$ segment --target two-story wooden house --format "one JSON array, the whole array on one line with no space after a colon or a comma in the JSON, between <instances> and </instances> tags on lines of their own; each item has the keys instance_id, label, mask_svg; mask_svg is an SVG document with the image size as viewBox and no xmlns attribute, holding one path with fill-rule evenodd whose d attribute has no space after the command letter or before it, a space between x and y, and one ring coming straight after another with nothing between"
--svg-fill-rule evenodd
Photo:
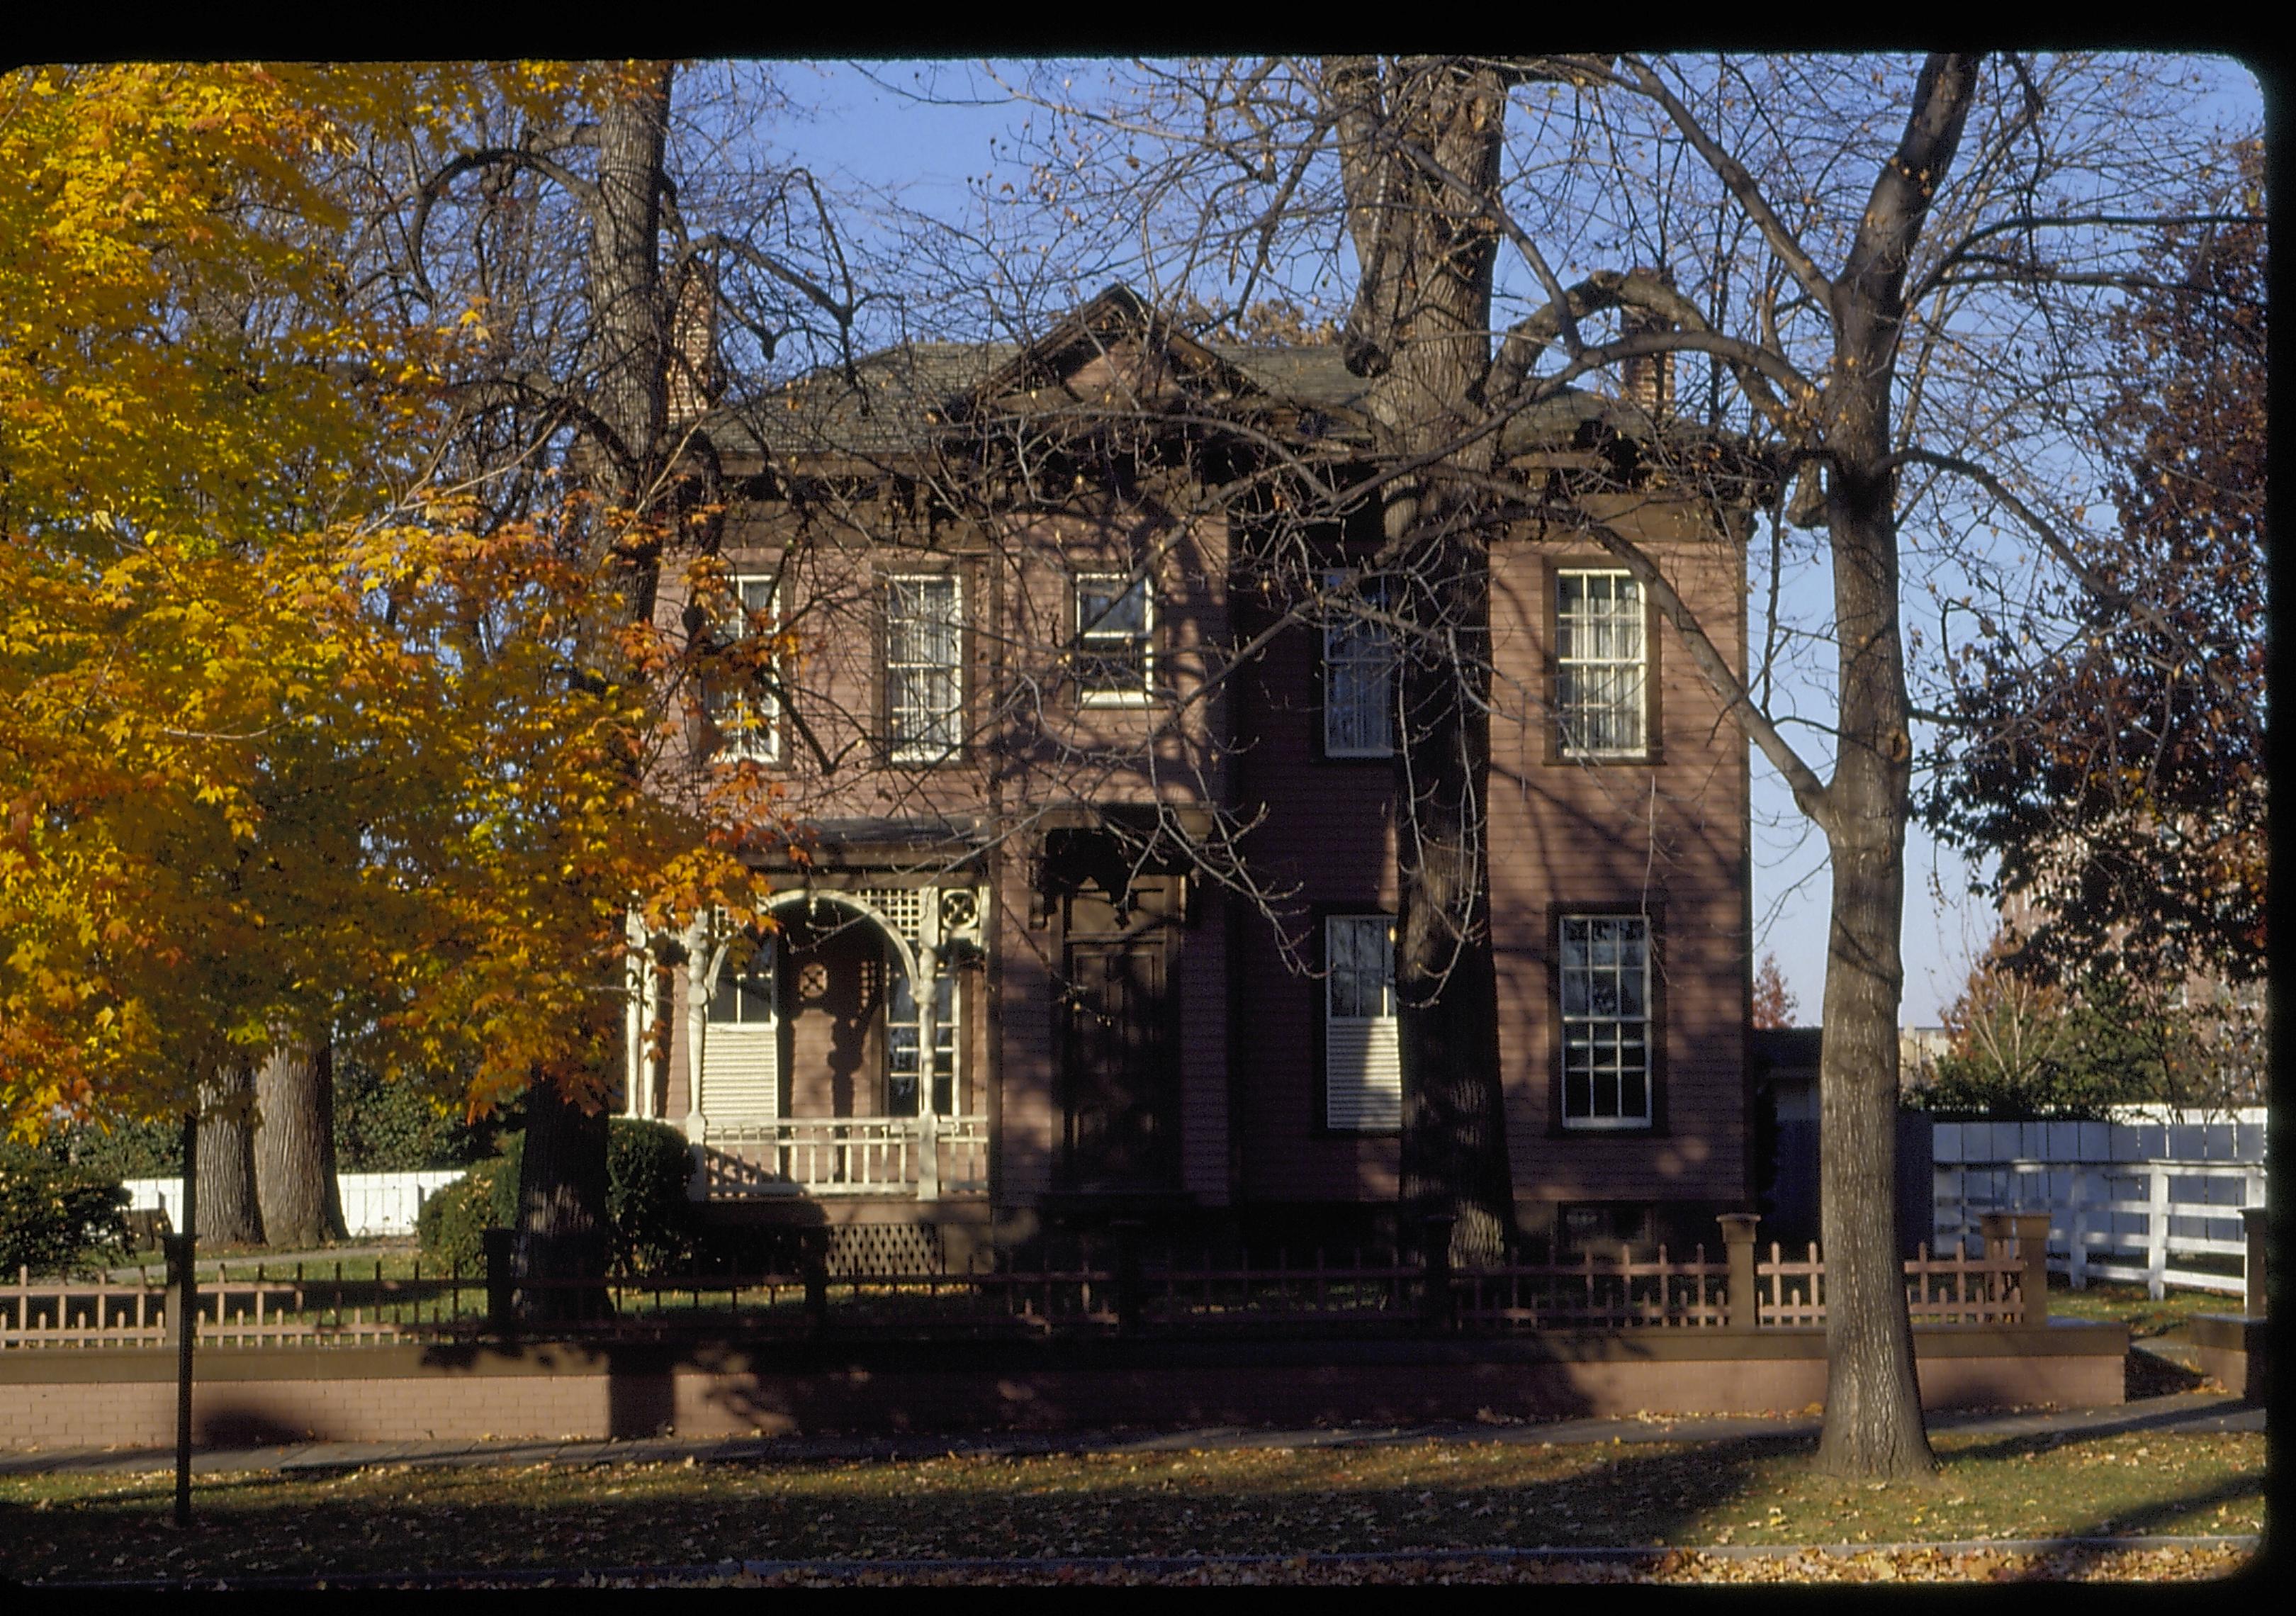
<instances>
[{"instance_id":1,"label":"two-story wooden house","mask_svg":"<svg viewBox=\"0 0 2296 1616\"><path fill-rule=\"evenodd\" d=\"M711 429L735 503L708 611L665 571L662 622L777 639L765 674L713 688L685 767L769 770L803 833L775 867L772 931L688 937L674 968L641 972L627 1110L685 1128L696 1150L696 1194L740 1216L1014 1234L1053 1216L1174 1210L1338 1232L1396 1202L1403 1107L1389 956L1396 898L1394 648L1375 517L1324 501L1365 470L1361 392L1333 348L1258 349L1191 340L1119 288L1029 346L916 344L795 383L763 420ZM1628 572L1585 531L1590 513L1635 537L1742 667L1742 530L1641 454L1665 430L1637 405L1570 392L1507 424L1501 456L1527 495L1492 546L1490 888L1509 1151L1521 1226L1535 1242L1644 1241L1747 1203L1748 770L1747 750Z\"/></svg>"}]
</instances>

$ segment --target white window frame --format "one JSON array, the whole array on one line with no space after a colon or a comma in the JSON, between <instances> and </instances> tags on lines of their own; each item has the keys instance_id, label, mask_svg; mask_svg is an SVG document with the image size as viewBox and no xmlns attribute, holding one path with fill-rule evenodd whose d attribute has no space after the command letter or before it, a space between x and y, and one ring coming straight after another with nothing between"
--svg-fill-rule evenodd
<instances>
[{"instance_id":1,"label":"white window frame","mask_svg":"<svg viewBox=\"0 0 2296 1616\"><path fill-rule=\"evenodd\" d=\"M718 734L713 756L720 761L775 763L781 759L781 712L778 699L753 684L719 693L710 703L710 718ZM726 625L731 641L739 642L772 630L777 619L775 577L762 574L736 574L728 580L738 616L734 623ZM762 617L765 628L753 625L752 617Z\"/></svg>"},{"instance_id":2,"label":"white window frame","mask_svg":"<svg viewBox=\"0 0 2296 1616\"><path fill-rule=\"evenodd\" d=\"M962 755L964 742L964 593L961 577L954 573L898 574L886 579L883 672L888 757L895 764L935 764L952 760ZM939 700L904 701L898 692L936 682L944 683ZM946 613L938 619L930 611L904 610L930 599L931 591L947 590ZM902 656L902 652L920 649L942 654ZM905 714L916 725L916 734L904 730Z\"/></svg>"},{"instance_id":3,"label":"white window frame","mask_svg":"<svg viewBox=\"0 0 2296 1616\"><path fill-rule=\"evenodd\" d=\"M1649 643L1645 595L1631 573L1622 569L1569 568L1555 572L1555 703L1560 753L1563 758L1595 760L1645 758L1649 755ZM1573 584L1581 586L1586 610L1567 610L1566 593ZM1598 602L1592 586L1604 586Z\"/></svg>"},{"instance_id":4,"label":"white window frame","mask_svg":"<svg viewBox=\"0 0 2296 1616\"><path fill-rule=\"evenodd\" d=\"M758 939L736 938L731 944L712 984L706 1020L711 1027L773 1025L776 1021L778 951L772 937Z\"/></svg>"},{"instance_id":5,"label":"white window frame","mask_svg":"<svg viewBox=\"0 0 2296 1616\"><path fill-rule=\"evenodd\" d=\"M1141 706L1153 700L1155 592L1148 578L1124 572L1078 572L1074 580L1075 647L1080 704L1086 706ZM1096 661L1137 659L1138 684L1095 689L1088 681L1086 670ZM1095 627L1119 602L1136 592L1141 601L1141 625L1137 630L1111 631ZM1109 592L1098 619L1086 618L1087 589ZM1095 652L1094 647L1122 647L1120 652Z\"/></svg>"},{"instance_id":6,"label":"white window frame","mask_svg":"<svg viewBox=\"0 0 2296 1616\"><path fill-rule=\"evenodd\" d=\"M1392 758L1396 724L1396 656L1389 626L1336 608L1327 616L1324 630L1323 692L1324 753L1328 758ZM1377 608L1388 603L1384 579L1362 579L1358 591L1365 604ZM1326 573L1325 588L1335 592L1346 589L1351 580L1348 573ZM1378 721L1372 723L1367 714L1375 710Z\"/></svg>"},{"instance_id":7,"label":"white window frame","mask_svg":"<svg viewBox=\"0 0 2296 1616\"><path fill-rule=\"evenodd\" d=\"M1647 915L1611 914L1564 915L1558 923L1559 1029L1562 1044L1560 1107L1562 1126L1571 1129L1642 1129L1653 1126L1656 1077L1654 1053L1658 1033L1652 998L1652 931ZM1629 1078L1639 1079L1640 1108L1630 1111L1627 1103ZM1576 1079L1584 1073L1586 1098L1574 1105ZM1629 943L1636 957L1630 964L1625 955Z\"/></svg>"},{"instance_id":8,"label":"white window frame","mask_svg":"<svg viewBox=\"0 0 2296 1616\"><path fill-rule=\"evenodd\" d=\"M1394 916L1383 914L1329 915L1324 921L1324 1127L1333 1133L1395 1133L1403 1126L1399 1044L1393 970Z\"/></svg>"},{"instance_id":9,"label":"white window frame","mask_svg":"<svg viewBox=\"0 0 2296 1616\"><path fill-rule=\"evenodd\" d=\"M893 1091L906 1079L915 1099L921 1075L916 1038L919 1018L909 980L897 958L887 961L888 989L885 1001L886 1109L889 1115L911 1116L922 1113L922 1103L906 1111L898 1110ZM955 972L942 972L934 981L936 1008L934 1078L934 1114L944 1117L957 1116L961 1092L959 1020L961 998ZM945 1078L947 1090L947 1104L940 1103L939 1090Z\"/></svg>"},{"instance_id":10,"label":"white window frame","mask_svg":"<svg viewBox=\"0 0 2296 1616\"><path fill-rule=\"evenodd\" d=\"M775 938L769 936L733 938L710 980L701 1033L697 1091L713 1124L757 1123L778 1119L781 1108L780 1030L778 1007L778 948Z\"/></svg>"}]
</instances>

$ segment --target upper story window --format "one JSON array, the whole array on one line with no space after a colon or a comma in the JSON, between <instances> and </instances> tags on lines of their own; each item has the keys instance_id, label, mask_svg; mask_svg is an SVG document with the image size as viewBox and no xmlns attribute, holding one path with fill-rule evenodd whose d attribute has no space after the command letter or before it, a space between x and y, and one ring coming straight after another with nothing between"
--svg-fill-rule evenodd
<instances>
[{"instance_id":1,"label":"upper story window","mask_svg":"<svg viewBox=\"0 0 2296 1616\"><path fill-rule=\"evenodd\" d=\"M1325 756L1339 758L1382 758L1393 755L1396 662L1389 625L1345 608L1335 607L1324 629L1324 742ZM1389 600L1384 579L1364 579L1357 592L1365 608L1375 612ZM1332 573L1324 579L1328 590L1343 591L1349 581L1346 574Z\"/></svg>"},{"instance_id":2,"label":"upper story window","mask_svg":"<svg viewBox=\"0 0 2296 1616\"><path fill-rule=\"evenodd\" d=\"M1639 758L1647 754L1647 651L1644 597L1640 584L1624 570L1569 570L1556 573L1556 703L1562 754L1566 758L1596 759Z\"/></svg>"},{"instance_id":3,"label":"upper story window","mask_svg":"<svg viewBox=\"0 0 2296 1616\"><path fill-rule=\"evenodd\" d=\"M1398 1024L1396 1013L1393 962L1394 920L1390 915L1332 915L1325 921L1325 1012L1324 1021L1325 1127L1335 1131L1387 1132L1400 1129L1402 1118Z\"/></svg>"},{"instance_id":4,"label":"upper story window","mask_svg":"<svg viewBox=\"0 0 2296 1616\"><path fill-rule=\"evenodd\" d=\"M935 763L956 757L963 742L962 590L959 579L952 575L896 577L887 583L884 679L887 733L890 761L898 763Z\"/></svg>"},{"instance_id":5,"label":"upper story window","mask_svg":"<svg viewBox=\"0 0 2296 1616\"><path fill-rule=\"evenodd\" d=\"M1146 580L1130 574L1084 573L1076 579L1076 662L1080 697L1086 705L1143 704L1151 697L1152 671L1152 598Z\"/></svg>"},{"instance_id":6,"label":"upper story window","mask_svg":"<svg viewBox=\"0 0 2296 1616\"><path fill-rule=\"evenodd\" d=\"M713 684L708 704L718 738L716 756L723 759L774 762L780 759L780 707L773 691L774 681L769 670L760 669L746 676L734 675ZM737 610L734 619L720 626L725 637L734 643L772 635L775 629L774 580L770 576L737 575L729 581Z\"/></svg>"},{"instance_id":7,"label":"upper story window","mask_svg":"<svg viewBox=\"0 0 2296 1616\"><path fill-rule=\"evenodd\" d=\"M1652 1086L1649 922L1641 915L1567 915L1561 919L1562 1119L1566 1128L1646 1128L1651 1122Z\"/></svg>"}]
</instances>

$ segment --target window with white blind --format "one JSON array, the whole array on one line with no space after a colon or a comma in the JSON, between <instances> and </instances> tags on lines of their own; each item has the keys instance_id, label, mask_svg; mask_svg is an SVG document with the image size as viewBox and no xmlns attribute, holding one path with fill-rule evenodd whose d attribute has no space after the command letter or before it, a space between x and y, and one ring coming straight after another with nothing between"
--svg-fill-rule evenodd
<instances>
[{"instance_id":1,"label":"window with white blind","mask_svg":"<svg viewBox=\"0 0 2296 1616\"><path fill-rule=\"evenodd\" d=\"M1592 1129L1647 1127L1653 1119L1649 922L1640 915L1577 915L1561 919L1562 1120L1566 1128Z\"/></svg>"},{"instance_id":2,"label":"window with white blind","mask_svg":"<svg viewBox=\"0 0 2296 1616\"><path fill-rule=\"evenodd\" d=\"M722 759L775 762L780 756L780 712L767 674L760 670L745 676L734 675L714 681L709 693L710 715L717 735L717 756ZM733 619L720 626L724 637L734 644L774 633L774 579L767 576L736 576L729 581L736 610Z\"/></svg>"},{"instance_id":3,"label":"window with white blind","mask_svg":"<svg viewBox=\"0 0 2296 1616\"><path fill-rule=\"evenodd\" d=\"M1398 1026L1396 1013L1393 962L1394 918L1380 915L1332 915L1325 920L1325 1126L1333 1131L1391 1132L1401 1128L1402 1116Z\"/></svg>"},{"instance_id":4,"label":"window with white blind","mask_svg":"<svg viewBox=\"0 0 2296 1616\"><path fill-rule=\"evenodd\" d=\"M952 575L897 577L887 583L884 676L888 747L890 760L897 763L937 763L956 757L962 746L962 597L960 581Z\"/></svg>"},{"instance_id":5,"label":"window with white blind","mask_svg":"<svg viewBox=\"0 0 2296 1616\"><path fill-rule=\"evenodd\" d=\"M744 937L733 939L717 970L704 1030L700 1107L714 1125L775 1120L779 1112L779 1026L776 1000L776 953L772 938Z\"/></svg>"},{"instance_id":6,"label":"window with white blind","mask_svg":"<svg viewBox=\"0 0 2296 1616\"><path fill-rule=\"evenodd\" d=\"M1334 602L1324 629L1324 734L1325 756L1336 758L1382 758L1393 755L1396 667L1393 643L1388 625L1365 614L1383 609L1388 598L1383 579L1365 579L1355 593L1362 606ZM1326 588L1336 595L1348 587L1348 575L1333 572L1325 576Z\"/></svg>"},{"instance_id":7,"label":"window with white blind","mask_svg":"<svg viewBox=\"0 0 2296 1616\"><path fill-rule=\"evenodd\" d=\"M1647 652L1644 595L1638 581L1624 570L1570 570L1556 573L1556 708L1562 756L1595 759L1634 758L1646 755Z\"/></svg>"}]
</instances>

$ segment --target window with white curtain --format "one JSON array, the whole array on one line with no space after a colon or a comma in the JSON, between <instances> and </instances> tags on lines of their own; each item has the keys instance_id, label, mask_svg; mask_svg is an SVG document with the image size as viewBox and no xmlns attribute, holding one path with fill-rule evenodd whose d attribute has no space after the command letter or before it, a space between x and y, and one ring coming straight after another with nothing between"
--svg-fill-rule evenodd
<instances>
[{"instance_id":1,"label":"window with white curtain","mask_svg":"<svg viewBox=\"0 0 2296 1616\"><path fill-rule=\"evenodd\" d=\"M1562 756L1595 759L1641 757L1646 754L1647 652L1644 595L1639 582L1624 570L1570 570L1556 573L1556 706Z\"/></svg>"}]
</instances>

